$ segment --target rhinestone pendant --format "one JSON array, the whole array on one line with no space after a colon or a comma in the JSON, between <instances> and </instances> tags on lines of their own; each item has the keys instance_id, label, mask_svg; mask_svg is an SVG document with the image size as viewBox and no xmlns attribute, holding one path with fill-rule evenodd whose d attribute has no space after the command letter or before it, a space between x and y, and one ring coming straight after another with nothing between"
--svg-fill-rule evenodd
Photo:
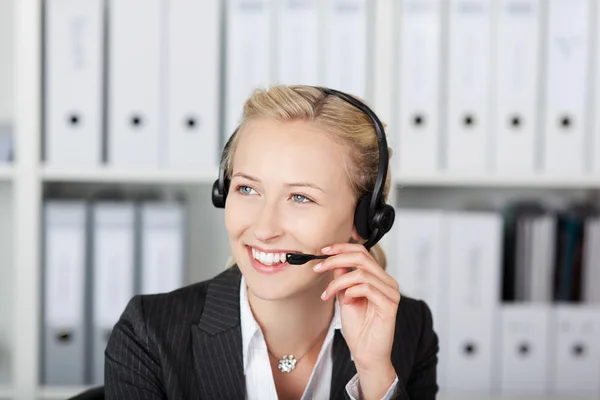
<instances>
[{"instance_id":1,"label":"rhinestone pendant","mask_svg":"<svg viewBox=\"0 0 600 400\"><path fill-rule=\"evenodd\" d=\"M289 356L285 355L282 357L284 358L279 360L279 363L278 367L280 371L287 373L289 373L294 370L297 360L293 358L295 357L292 355Z\"/></svg>"}]
</instances>

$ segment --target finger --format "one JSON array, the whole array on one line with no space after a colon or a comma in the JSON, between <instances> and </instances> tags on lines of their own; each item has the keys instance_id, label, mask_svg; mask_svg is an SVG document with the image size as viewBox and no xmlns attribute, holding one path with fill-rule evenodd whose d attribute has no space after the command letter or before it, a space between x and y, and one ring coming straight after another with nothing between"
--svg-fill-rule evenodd
<instances>
[{"instance_id":1,"label":"finger","mask_svg":"<svg viewBox=\"0 0 600 400\"><path fill-rule=\"evenodd\" d=\"M367 283L376 288L393 302L399 302L400 295L398 291L373 275L363 270L359 269L345 274L331 281L324 293L323 299L326 300L343 290L356 285Z\"/></svg>"},{"instance_id":2,"label":"finger","mask_svg":"<svg viewBox=\"0 0 600 400\"><path fill-rule=\"evenodd\" d=\"M375 287L367 283L363 283L351 287L345 290L345 302L348 303L357 298L366 298L379 312L382 317L395 317L398 304L392 301L388 298Z\"/></svg>"},{"instance_id":3,"label":"finger","mask_svg":"<svg viewBox=\"0 0 600 400\"><path fill-rule=\"evenodd\" d=\"M398 289L398 282L381 267L373 258L370 254L362 252L352 252L333 255L315 266L317 272L321 272L333 269L353 267L366 271L374 275L393 288Z\"/></svg>"}]
</instances>

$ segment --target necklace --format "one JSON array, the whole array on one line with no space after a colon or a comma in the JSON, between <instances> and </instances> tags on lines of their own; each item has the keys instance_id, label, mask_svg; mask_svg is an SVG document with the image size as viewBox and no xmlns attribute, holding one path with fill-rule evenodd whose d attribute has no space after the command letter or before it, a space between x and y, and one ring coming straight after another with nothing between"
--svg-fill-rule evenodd
<instances>
[{"instance_id":1,"label":"necklace","mask_svg":"<svg viewBox=\"0 0 600 400\"><path fill-rule=\"evenodd\" d=\"M303 353L300 357L296 359L293 354L287 355L287 354L280 358L275 355L269 349L267 345L268 352L276 359L278 359L278 368L281 372L290 373L294 370L297 362L299 361L315 347L322 335L329 327L328 325L317 337L315 341L311 345L309 349Z\"/></svg>"}]
</instances>

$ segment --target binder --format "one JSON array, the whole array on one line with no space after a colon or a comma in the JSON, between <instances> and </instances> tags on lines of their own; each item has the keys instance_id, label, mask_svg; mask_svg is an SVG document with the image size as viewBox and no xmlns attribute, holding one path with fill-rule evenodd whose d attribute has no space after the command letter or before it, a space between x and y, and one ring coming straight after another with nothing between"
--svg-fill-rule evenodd
<instances>
[{"instance_id":1,"label":"binder","mask_svg":"<svg viewBox=\"0 0 600 400\"><path fill-rule=\"evenodd\" d=\"M553 333L555 335L553 367L553 373L551 381L551 393L558 394L600 396L600 382L598 378L600 374L600 307L596 305L559 303L556 307L556 318Z\"/></svg>"},{"instance_id":2,"label":"binder","mask_svg":"<svg viewBox=\"0 0 600 400\"><path fill-rule=\"evenodd\" d=\"M184 246L185 234L184 227L185 215L183 205L175 202L170 203L156 202L143 202L141 206L141 222L140 226L141 234L141 258L140 262L141 272L141 294L167 293L184 285L185 278L185 267Z\"/></svg>"},{"instance_id":3,"label":"binder","mask_svg":"<svg viewBox=\"0 0 600 400\"><path fill-rule=\"evenodd\" d=\"M591 51L593 59L592 64L592 73L590 77L592 85L590 85L591 92L590 101L590 106L587 110L591 110L591 124L590 128L592 133L592 142L590 148L592 152L591 159L591 167L592 173L600 174L600 30L598 26L600 21L600 8L596 3L593 8L594 18L594 23L592 24L593 46Z\"/></svg>"},{"instance_id":4,"label":"binder","mask_svg":"<svg viewBox=\"0 0 600 400\"><path fill-rule=\"evenodd\" d=\"M272 13L274 8L272 0L226 0L226 21L227 31L226 35L225 96L226 119L224 137L225 143L241 121L244 103L256 88L266 88L272 81L271 63L273 48L271 44L273 28Z\"/></svg>"},{"instance_id":5,"label":"binder","mask_svg":"<svg viewBox=\"0 0 600 400\"><path fill-rule=\"evenodd\" d=\"M397 210L395 220L395 238L394 255L399 261L393 264L389 264L388 271L398 282L402 294L425 301L431 310L435 326L435 330L439 337L446 337L447 329L445 322L445 306L447 299L445 286L447 271L445 260L445 225L444 212L439 210L415 209L404 208ZM445 365L447 354L447 347L441 345L438 357L440 365ZM438 368L438 384L444 389L446 372L445 368Z\"/></svg>"},{"instance_id":6,"label":"binder","mask_svg":"<svg viewBox=\"0 0 600 400\"><path fill-rule=\"evenodd\" d=\"M589 120L587 111L590 69L589 67L591 34L590 33L592 9L590 0L549 0L547 4L548 8L545 67L544 125L543 166L545 172L550 173L565 174L582 173L587 167L586 147L588 143Z\"/></svg>"},{"instance_id":7,"label":"binder","mask_svg":"<svg viewBox=\"0 0 600 400\"><path fill-rule=\"evenodd\" d=\"M582 291L581 298L582 302L590 304L600 304L600 217L597 216L585 221L584 232L583 266L582 277Z\"/></svg>"},{"instance_id":8,"label":"binder","mask_svg":"<svg viewBox=\"0 0 600 400\"><path fill-rule=\"evenodd\" d=\"M169 0L165 28L167 39L166 61L167 65L165 90L167 94L166 129L167 140L166 147L168 167L183 168L193 167L208 170L218 169L220 152L219 139L219 108L220 94L221 4L219 0L202 1L186 0Z\"/></svg>"},{"instance_id":9,"label":"binder","mask_svg":"<svg viewBox=\"0 0 600 400\"><path fill-rule=\"evenodd\" d=\"M536 154L539 128L538 119L538 104L541 82L540 78L542 47L542 27L544 4L543 0L501 0L496 3L495 65L496 77L492 81L494 85L495 111L492 116L495 146L495 171L503 173L532 173L536 165Z\"/></svg>"},{"instance_id":10,"label":"binder","mask_svg":"<svg viewBox=\"0 0 600 400\"><path fill-rule=\"evenodd\" d=\"M370 96L368 84L369 59L368 52L369 23L368 12L370 5L367 0L325 0L326 5L325 14L326 27L325 40L326 47L325 52L325 82L329 87L346 92L366 100Z\"/></svg>"},{"instance_id":11,"label":"binder","mask_svg":"<svg viewBox=\"0 0 600 400\"><path fill-rule=\"evenodd\" d=\"M445 307L446 336L442 340L440 347L446 346L447 350L446 364L439 367L446 370L445 375L447 391L488 393L493 389L494 379L497 374L495 359L495 349L499 324L500 275L501 219L497 213L488 211L456 211L446 215L445 238L445 267L449 272L445 284L447 288L447 301Z\"/></svg>"},{"instance_id":12,"label":"binder","mask_svg":"<svg viewBox=\"0 0 600 400\"><path fill-rule=\"evenodd\" d=\"M499 389L500 393L507 395L542 395L547 393L549 389L551 368L550 367L553 352L551 331L552 327L552 307L549 303L545 304L534 304L527 302L519 302L501 305L501 330L499 339L500 361L501 368Z\"/></svg>"},{"instance_id":13,"label":"binder","mask_svg":"<svg viewBox=\"0 0 600 400\"><path fill-rule=\"evenodd\" d=\"M98 200L93 205L93 298L92 345L91 366L92 384L102 384L104 380L104 352L113 327L118 320L129 300L133 297L135 288L134 276L135 254L135 206L133 202L127 201L111 202L107 200Z\"/></svg>"},{"instance_id":14,"label":"binder","mask_svg":"<svg viewBox=\"0 0 600 400\"><path fill-rule=\"evenodd\" d=\"M439 0L403 0L397 3L400 9L398 18L399 30L398 37L400 42L398 60L399 64L397 93L399 122L398 127L398 163L400 171L416 173L430 173L436 171L440 166L441 145L440 138L440 101L442 80L441 76L443 15L444 11L443 2Z\"/></svg>"},{"instance_id":15,"label":"binder","mask_svg":"<svg viewBox=\"0 0 600 400\"><path fill-rule=\"evenodd\" d=\"M294 84L319 85L321 78L320 48L321 35L319 23L321 22L320 2L316 0L284 0L276 2L277 11L276 56L276 82L280 84Z\"/></svg>"},{"instance_id":16,"label":"binder","mask_svg":"<svg viewBox=\"0 0 600 400\"><path fill-rule=\"evenodd\" d=\"M448 47L447 54L446 127L447 132L446 143L445 166L448 171L464 173L480 174L489 169L491 152L490 147L491 136L490 131L491 70L492 40L492 2L485 0L450 0L448 4Z\"/></svg>"},{"instance_id":17,"label":"binder","mask_svg":"<svg viewBox=\"0 0 600 400\"><path fill-rule=\"evenodd\" d=\"M109 0L108 115L108 164L115 167L136 168L147 167L158 167L164 160L165 154L161 152L165 145L164 140L160 133L164 122L161 119L163 107L161 100L165 95L161 90L161 80L163 76L161 61L164 57L162 43L164 0Z\"/></svg>"},{"instance_id":18,"label":"binder","mask_svg":"<svg viewBox=\"0 0 600 400\"><path fill-rule=\"evenodd\" d=\"M4 124L0 122L0 164L7 163L12 160L13 156L13 139L12 126L9 124Z\"/></svg>"},{"instance_id":19,"label":"binder","mask_svg":"<svg viewBox=\"0 0 600 400\"><path fill-rule=\"evenodd\" d=\"M43 279L43 308L42 383L50 385L81 385L86 383L86 350L88 343L85 325L85 308L86 298L84 289L87 276L87 250L86 246L87 206L83 201L65 200L47 200L44 206Z\"/></svg>"},{"instance_id":20,"label":"binder","mask_svg":"<svg viewBox=\"0 0 600 400\"><path fill-rule=\"evenodd\" d=\"M43 137L44 160L47 165L59 166L96 167L102 162L103 102L104 69L105 59L103 51L104 27L104 2L100 0L47 0L45 4L44 46L45 50L44 81L45 90L44 95L45 123Z\"/></svg>"}]
</instances>

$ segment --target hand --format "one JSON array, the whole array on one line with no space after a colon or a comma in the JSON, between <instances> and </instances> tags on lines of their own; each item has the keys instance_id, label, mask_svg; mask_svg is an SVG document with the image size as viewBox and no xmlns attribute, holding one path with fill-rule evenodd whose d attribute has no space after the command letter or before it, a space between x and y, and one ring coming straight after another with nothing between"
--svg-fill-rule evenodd
<instances>
[{"instance_id":1,"label":"hand","mask_svg":"<svg viewBox=\"0 0 600 400\"><path fill-rule=\"evenodd\" d=\"M322 296L323 301L329 299L334 295L338 295L344 337L354 359L359 375L361 370L367 373L382 371L388 371L391 364L391 354L394 337L397 311L401 297L397 281L381 267L363 245L351 243L340 243L322 249L323 254L331 254L332 256L324 260L316 270L319 274L332 269L334 278L330 283ZM357 268L350 272L349 268Z\"/></svg>"}]
</instances>

